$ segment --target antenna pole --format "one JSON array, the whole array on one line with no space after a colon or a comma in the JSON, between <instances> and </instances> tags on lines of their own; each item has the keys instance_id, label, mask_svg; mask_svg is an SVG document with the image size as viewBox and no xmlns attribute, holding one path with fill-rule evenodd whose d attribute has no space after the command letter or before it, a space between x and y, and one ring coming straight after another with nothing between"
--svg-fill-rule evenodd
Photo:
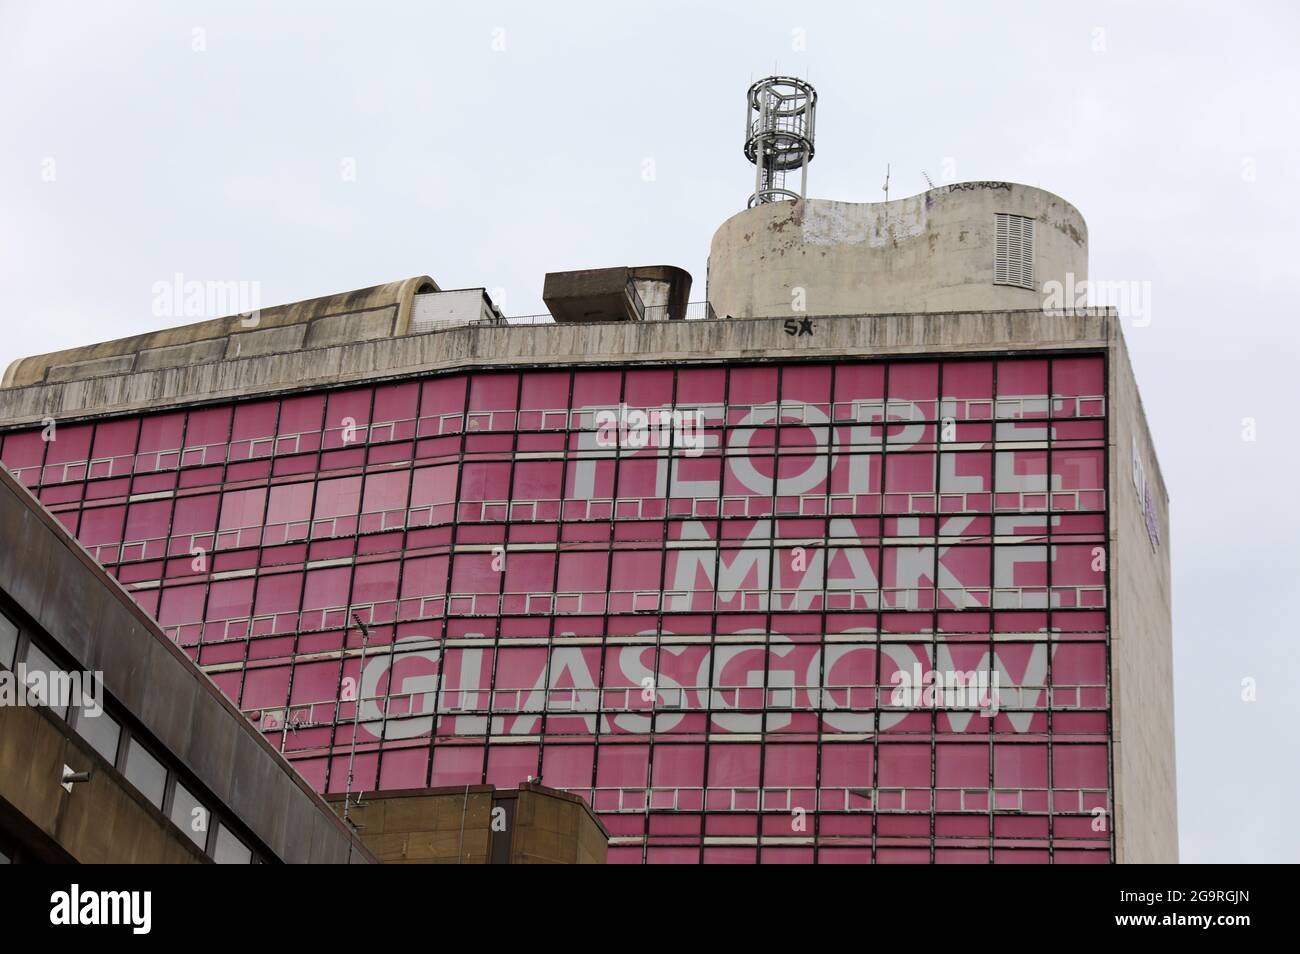
<instances>
[{"instance_id":1,"label":"antenna pole","mask_svg":"<svg viewBox=\"0 0 1300 954\"><path fill-rule=\"evenodd\" d=\"M354 705L354 712L353 729L350 749L346 787L343 819L346 823L350 823L350 815L351 795L354 777L354 768L361 704L361 674L364 667L368 649L369 630L367 625L361 620L356 612L352 611L350 615L352 620L362 632L362 644L361 663L358 671L357 696Z\"/></svg>"}]
</instances>

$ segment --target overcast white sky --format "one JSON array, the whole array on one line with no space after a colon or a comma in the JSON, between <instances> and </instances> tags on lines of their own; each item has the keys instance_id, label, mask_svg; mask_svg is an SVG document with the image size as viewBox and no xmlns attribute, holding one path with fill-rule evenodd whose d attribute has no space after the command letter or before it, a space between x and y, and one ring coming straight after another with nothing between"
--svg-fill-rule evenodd
<instances>
[{"instance_id":1,"label":"overcast white sky","mask_svg":"<svg viewBox=\"0 0 1300 954\"><path fill-rule=\"evenodd\" d=\"M1013 180L1045 187L1077 205L1089 223L1092 278L1151 283L1151 325L1126 331L1172 501L1180 829L1183 861L1300 861L1300 552L1295 490L1300 380L1297 279L1300 131L1297 7L1288 3L476 3L0 2L0 368L14 358L178 324L151 313L156 281L255 281L266 306L428 273L445 288L488 286L508 314L539 313L545 271L606 265L672 263L691 270L701 299L712 230L744 205L753 175L740 150L745 86L774 69L808 75L820 92L817 152L809 178L813 197L876 202L888 162L896 198L923 190L925 179ZM1258 680L1257 702L1241 701L1245 677ZM1256 440L1243 440L1243 418L1255 419Z\"/></svg>"}]
</instances>

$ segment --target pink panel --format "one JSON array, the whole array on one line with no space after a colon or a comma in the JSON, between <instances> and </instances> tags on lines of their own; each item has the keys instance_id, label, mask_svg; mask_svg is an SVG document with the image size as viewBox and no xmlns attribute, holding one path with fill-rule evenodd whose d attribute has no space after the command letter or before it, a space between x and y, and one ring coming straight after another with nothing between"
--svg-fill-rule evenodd
<instances>
[{"instance_id":1,"label":"pink panel","mask_svg":"<svg viewBox=\"0 0 1300 954\"><path fill-rule=\"evenodd\" d=\"M428 747L388 749L383 754L380 763L379 786L380 790L395 790L424 788L430 753Z\"/></svg>"},{"instance_id":2,"label":"pink panel","mask_svg":"<svg viewBox=\"0 0 1300 954\"><path fill-rule=\"evenodd\" d=\"M1104 789L1107 785L1108 763L1107 748L1103 745L1075 745L1054 745L1053 752L1053 783L1056 788L1083 788Z\"/></svg>"},{"instance_id":3,"label":"pink panel","mask_svg":"<svg viewBox=\"0 0 1300 954\"><path fill-rule=\"evenodd\" d=\"M434 753L431 785L435 787L454 785L473 785L482 783L484 755L483 746L442 746Z\"/></svg>"},{"instance_id":4,"label":"pink panel","mask_svg":"<svg viewBox=\"0 0 1300 954\"><path fill-rule=\"evenodd\" d=\"M606 587L608 557L604 552L596 551L590 552L573 551L560 553L559 562L559 577L556 585L559 592L576 591L604 591Z\"/></svg>"},{"instance_id":5,"label":"pink panel","mask_svg":"<svg viewBox=\"0 0 1300 954\"><path fill-rule=\"evenodd\" d=\"M240 705L244 710L286 705L291 668L283 665L270 668L251 668L246 671Z\"/></svg>"},{"instance_id":6,"label":"pink panel","mask_svg":"<svg viewBox=\"0 0 1300 954\"><path fill-rule=\"evenodd\" d=\"M271 487L266 516L268 524L296 521L305 521L310 519L315 486L312 481L287 484L281 484Z\"/></svg>"},{"instance_id":7,"label":"pink panel","mask_svg":"<svg viewBox=\"0 0 1300 954\"><path fill-rule=\"evenodd\" d=\"M521 552L509 555L505 568L506 575L505 588L507 593L530 594L546 594L552 591L555 563L555 555L551 553Z\"/></svg>"},{"instance_id":8,"label":"pink panel","mask_svg":"<svg viewBox=\"0 0 1300 954\"><path fill-rule=\"evenodd\" d=\"M415 381L406 383L382 385L375 388L373 408L373 423L411 421L417 416L417 406L419 398L419 386ZM396 431L392 436L402 438L413 436L413 428L409 427Z\"/></svg>"},{"instance_id":9,"label":"pink panel","mask_svg":"<svg viewBox=\"0 0 1300 954\"><path fill-rule=\"evenodd\" d=\"M47 475L53 472L49 465L88 460L93 426L89 424L59 425L52 431L46 454ZM60 467L58 480L69 479L81 479L81 477L63 476L64 471Z\"/></svg>"},{"instance_id":10,"label":"pink panel","mask_svg":"<svg viewBox=\"0 0 1300 954\"><path fill-rule=\"evenodd\" d=\"M402 598L432 595L445 592L448 557L443 556L408 559L403 564L401 591Z\"/></svg>"},{"instance_id":11,"label":"pink panel","mask_svg":"<svg viewBox=\"0 0 1300 954\"><path fill-rule=\"evenodd\" d=\"M598 788L645 788L649 773L649 746L634 744L601 744L599 752L596 783ZM701 747L692 747L681 751L671 750L665 755L685 754L694 759L698 756L701 760L698 772L702 773L702 752L698 751Z\"/></svg>"},{"instance_id":12,"label":"pink panel","mask_svg":"<svg viewBox=\"0 0 1300 954\"><path fill-rule=\"evenodd\" d=\"M888 395L891 401L906 401L915 405L922 413L922 419L933 419L936 415L935 399L938 392L938 365L934 363L921 363L899 362L890 365L888 377Z\"/></svg>"},{"instance_id":13,"label":"pink panel","mask_svg":"<svg viewBox=\"0 0 1300 954\"><path fill-rule=\"evenodd\" d=\"M340 665L336 660L312 663L298 664L294 669L292 680L292 692L291 703L296 704L335 700L339 695Z\"/></svg>"},{"instance_id":14,"label":"pink panel","mask_svg":"<svg viewBox=\"0 0 1300 954\"><path fill-rule=\"evenodd\" d=\"M203 610L206 588L202 585L164 588L159 611L159 623L164 627L197 621L203 619Z\"/></svg>"},{"instance_id":15,"label":"pink panel","mask_svg":"<svg viewBox=\"0 0 1300 954\"><path fill-rule=\"evenodd\" d=\"M268 438L276 432L276 425L279 409L279 403L274 401L261 401L250 403L242 403L235 406L233 419L230 432L231 443L252 441L263 438ZM187 446L194 443L188 439L191 432L187 432ZM196 415L191 415L192 425Z\"/></svg>"},{"instance_id":16,"label":"pink panel","mask_svg":"<svg viewBox=\"0 0 1300 954\"><path fill-rule=\"evenodd\" d=\"M626 373L623 400L629 407L642 408L657 408L670 407L673 403L673 372L669 370L631 370Z\"/></svg>"},{"instance_id":17,"label":"pink panel","mask_svg":"<svg viewBox=\"0 0 1300 954\"><path fill-rule=\"evenodd\" d=\"M264 575L259 581L254 609L255 614L259 616L284 612L298 609L304 577L299 572L274 575Z\"/></svg>"},{"instance_id":18,"label":"pink panel","mask_svg":"<svg viewBox=\"0 0 1300 954\"><path fill-rule=\"evenodd\" d=\"M486 782L501 788L514 788L529 778L538 775L538 747L534 745L496 745L489 747Z\"/></svg>"},{"instance_id":19,"label":"pink panel","mask_svg":"<svg viewBox=\"0 0 1300 954\"><path fill-rule=\"evenodd\" d=\"M1053 654L1052 663L1053 667L1052 678L1057 685L1104 685L1106 681L1106 653L1104 643L1071 643L1058 646Z\"/></svg>"},{"instance_id":20,"label":"pink panel","mask_svg":"<svg viewBox=\"0 0 1300 954\"><path fill-rule=\"evenodd\" d=\"M346 605L352 568L345 566L311 570L307 572L302 602L303 611L328 607Z\"/></svg>"},{"instance_id":21,"label":"pink panel","mask_svg":"<svg viewBox=\"0 0 1300 954\"><path fill-rule=\"evenodd\" d=\"M708 766L709 787L746 787L753 788L758 786L760 773L761 746L748 744L719 744L710 747Z\"/></svg>"},{"instance_id":22,"label":"pink panel","mask_svg":"<svg viewBox=\"0 0 1300 954\"><path fill-rule=\"evenodd\" d=\"M314 517L318 520L322 520L358 514L359 510L362 481L360 477L349 477L338 479L320 481L317 486Z\"/></svg>"},{"instance_id":23,"label":"pink panel","mask_svg":"<svg viewBox=\"0 0 1300 954\"><path fill-rule=\"evenodd\" d=\"M176 466L178 457L162 460L157 455L164 452L179 454L185 429L186 417L184 411L142 417L137 452L139 456L136 467L136 471L162 469Z\"/></svg>"},{"instance_id":24,"label":"pink panel","mask_svg":"<svg viewBox=\"0 0 1300 954\"><path fill-rule=\"evenodd\" d=\"M595 748L590 745L568 745L550 744L544 749L542 775L545 784L556 788L585 790L591 787L593 772Z\"/></svg>"},{"instance_id":25,"label":"pink panel","mask_svg":"<svg viewBox=\"0 0 1300 954\"><path fill-rule=\"evenodd\" d=\"M277 424L277 433L281 435L293 435L322 430L322 410L326 404L323 395L306 395L286 399L282 401ZM239 421L239 429L249 424L245 421Z\"/></svg>"},{"instance_id":26,"label":"pink panel","mask_svg":"<svg viewBox=\"0 0 1300 954\"><path fill-rule=\"evenodd\" d=\"M705 747L701 745L656 745L653 769L653 783L656 788L687 787L697 787L703 784L704 777ZM602 749L601 758L603 764L605 754Z\"/></svg>"},{"instance_id":27,"label":"pink panel","mask_svg":"<svg viewBox=\"0 0 1300 954\"><path fill-rule=\"evenodd\" d=\"M1101 395L1105 390L1105 365L1100 356L1090 357L1058 357L1052 361L1052 393L1060 398L1072 398ZM1073 402L1062 402L1062 407L1057 407L1058 411L1085 413L1100 413L1100 408L1090 410Z\"/></svg>"},{"instance_id":28,"label":"pink panel","mask_svg":"<svg viewBox=\"0 0 1300 954\"><path fill-rule=\"evenodd\" d=\"M1034 788L1047 788L1047 750L1045 745L1008 743L994 745L994 787L1001 789Z\"/></svg>"},{"instance_id":29,"label":"pink panel","mask_svg":"<svg viewBox=\"0 0 1300 954\"><path fill-rule=\"evenodd\" d=\"M559 429L565 427L568 421L568 400L569 376L567 372L527 372L523 376L520 400L520 410L518 426L522 430L540 430Z\"/></svg>"},{"instance_id":30,"label":"pink panel","mask_svg":"<svg viewBox=\"0 0 1300 954\"><path fill-rule=\"evenodd\" d=\"M727 398L730 410L727 419L729 423L773 423L774 417L770 415L763 417L751 417L749 407L774 404L777 397L777 368L758 368L737 367L731 370Z\"/></svg>"},{"instance_id":31,"label":"pink panel","mask_svg":"<svg viewBox=\"0 0 1300 954\"><path fill-rule=\"evenodd\" d=\"M96 427L91 457L101 463L92 465L90 476L94 478L131 472L140 424L138 419L127 419L100 422ZM103 462L106 457L110 462Z\"/></svg>"},{"instance_id":32,"label":"pink panel","mask_svg":"<svg viewBox=\"0 0 1300 954\"><path fill-rule=\"evenodd\" d=\"M230 406L190 411L185 428L185 447L200 447L212 444L224 444L229 437L233 410ZM255 405L243 405L249 409L244 412L245 427L257 436L269 436L272 432L275 408L274 403L262 403ZM260 425L253 429L252 422L260 418Z\"/></svg>"},{"instance_id":33,"label":"pink panel","mask_svg":"<svg viewBox=\"0 0 1300 954\"><path fill-rule=\"evenodd\" d=\"M470 386L469 411L491 411L512 410L516 408L519 375L515 374L484 373L471 376Z\"/></svg>"},{"instance_id":34,"label":"pink panel","mask_svg":"<svg viewBox=\"0 0 1300 954\"><path fill-rule=\"evenodd\" d=\"M155 500L131 504L128 508L123 540L146 540L165 537L168 532L172 509L172 500Z\"/></svg>"},{"instance_id":35,"label":"pink panel","mask_svg":"<svg viewBox=\"0 0 1300 954\"><path fill-rule=\"evenodd\" d=\"M814 405L828 412L831 393L831 370L829 366L791 365L781 368L781 402L798 402L809 405Z\"/></svg>"},{"instance_id":36,"label":"pink panel","mask_svg":"<svg viewBox=\"0 0 1300 954\"><path fill-rule=\"evenodd\" d=\"M468 462L463 467L461 480L460 497L461 501L504 501L509 497L510 463L506 462L480 463Z\"/></svg>"},{"instance_id":37,"label":"pink panel","mask_svg":"<svg viewBox=\"0 0 1300 954\"><path fill-rule=\"evenodd\" d=\"M764 749L763 783L766 788L801 787L812 787L816 785L817 769L817 747L808 743L798 745L767 745Z\"/></svg>"},{"instance_id":38,"label":"pink panel","mask_svg":"<svg viewBox=\"0 0 1300 954\"><path fill-rule=\"evenodd\" d=\"M572 408L576 410L593 407L617 407L621 399L621 376L618 372L604 371L579 370L574 373L573 380Z\"/></svg>"},{"instance_id":39,"label":"pink panel","mask_svg":"<svg viewBox=\"0 0 1300 954\"><path fill-rule=\"evenodd\" d=\"M497 593L501 585L501 571L493 567L494 556L489 553L462 552L456 555L453 565L451 590L456 593Z\"/></svg>"},{"instance_id":40,"label":"pink panel","mask_svg":"<svg viewBox=\"0 0 1300 954\"><path fill-rule=\"evenodd\" d=\"M708 422L719 422L722 418L721 407L726 399L726 371L722 369L683 369L678 372L677 382L676 405L680 408L688 408L702 412L702 419Z\"/></svg>"},{"instance_id":41,"label":"pink panel","mask_svg":"<svg viewBox=\"0 0 1300 954\"><path fill-rule=\"evenodd\" d=\"M879 757L879 786L901 788L905 787L928 788L930 784L930 759L931 751L929 745L913 744L890 744L880 746Z\"/></svg>"},{"instance_id":42,"label":"pink panel","mask_svg":"<svg viewBox=\"0 0 1300 954\"><path fill-rule=\"evenodd\" d=\"M9 469L19 474L26 485L33 486L39 483L40 467L44 459L46 446L40 430L17 432L4 435L3 452L0 458Z\"/></svg>"},{"instance_id":43,"label":"pink panel","mask_svg":"<svg viewBox=\"0 0 1300 954\"><path fill-rule=\"evenodd\" d=\"M426 468L418 468L412 473L411 508L425 507L452 502L455 498L457 469L454 465Z\"/></svg>"},{"instance_id":44,"label":"pink panel","mask_svg":"<svg viewBox=\"0 0 1300 954\"><path fill-rule=\"evenodd\" d=\"M370 474L365 479L362 502L362 512L373 513L392 510L405 510L407 505L407 490L410 479L410 473L403 470L394 472Z\"/></svg>"},{"instance_id":45,"label":"pink panel","mask_svg":"<svg viewBox=\"0 0 1300 954\"><path fill-rule=\"evenodd\" d=\"M263 524L267 491L263 487L229 492L223 495L220 520L217 527L222 530L229 530L247 527L257 527Z\"/></svg>"},{"instance_id":46,"label":"pink panel","mask_svg":"<svg viewBox=\"0 0 1300 954\"><path fill-rule=\"evenodd\" d=\"M92 508L85 510L82 514L77 536L81 543L88 548L121 541L126 508L122 506Z\"/></svg>"},{"instance_id":47,"label":"pink panel","mask_svg":"<svg viewBox=\"0 0 1300 954\"><path fill-rule=\"evenodd\" d=\"M350 427L360 428L362 440L371 417L371 404L374 399L374 390L367 387L330 392L324 409L323 428L331 435L324 446L331 447L340 446L345 442L341 432ZM309 415L304 415L303 423L312 422L317 429L323 426L318 416L313 422ZM287 400L282 411L281 433L286 433L282 418L289 409Z\"/></svg>"},{"instance_id":48,"label":"pink panel","mask_svg":"<svg viewBox=\"0 0 1300 954\"><path fill-rule=\"evenodd\" d=\"M950 416L958 420L971 420L988 419L992 417L993 380L993 362L981 361L955 361L944 363L942 368L943 416Z\"/></svg>"},{"instance_id":49,"label":"pink panel","mask_svg":"<svg viewBox=\"0 0 1300 954\"><path fill-rule=\"evenodd\" d=\"M936 748L936 786L943 788L988 788L990 781L988 744L962 744L940 743Z\"/></svg>"}]
</instances>

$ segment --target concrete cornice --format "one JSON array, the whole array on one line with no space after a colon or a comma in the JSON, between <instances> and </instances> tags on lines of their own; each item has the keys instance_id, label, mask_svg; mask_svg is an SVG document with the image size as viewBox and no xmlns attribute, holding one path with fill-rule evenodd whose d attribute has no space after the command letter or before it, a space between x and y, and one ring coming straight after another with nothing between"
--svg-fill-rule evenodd
<instances>
[{"instance_id":1,"label":"concrete cornice","mask_svg":"<svg viewBox=\"0 0 1300 954\"><path fill-rule=\"evenodd\" d=\"M470 325L422 334L392 336L403 317L386 312L336 315L328 320L364 321L368 324L330 327L333 338L347 331L371 335L370 340L331 341L330 346L306 347L297 339L266 339L261 353L233 345L205 360L178 366L112 371L93 377L18 385L0 389L0 427L32 425L51 417L63 423L81 418L146 411L469 368L570 365L685 364L734 360L779 361L976 352L1107 348L1116 322L1114 309L1091 309L1063 315L1024 311L828 316L796 315L789 318L553 325Z\"/></svg>"}]
</instances>

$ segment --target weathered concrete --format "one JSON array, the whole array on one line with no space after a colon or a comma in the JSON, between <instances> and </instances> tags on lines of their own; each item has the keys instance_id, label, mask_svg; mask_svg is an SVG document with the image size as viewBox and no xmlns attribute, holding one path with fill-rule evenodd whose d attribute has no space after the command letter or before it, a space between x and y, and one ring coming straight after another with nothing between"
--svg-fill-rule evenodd
<instances>
[{"instance_id":1,"label":"weathered concrete","mask_svg":"<svg viewBox=\"0 0 1300 954\"><path fill-rule=\"evenodd\" d=\"M227 341L226 337L197 342L145 350L138 353L135 358L134 370L152 370L205 363L223 359L225 354Z\"/></svg>"},{"instance_id":2,"label":"weathered concrete","mask_svg":"<svg viewBox=\"0 0 1300 954\"><path fill-rule=\"evenodd\" d=\"M329 339L337 321L318 331L314 326L319 320L341 315L360 316L377 310L396 311L394 334L404 334L409 321L412 298L418 293L439 290L429 276L416 276L405 280L330 296L263 309L251 315L235 315L14 361L5 372L3 386L25 386L47 380L51 369L62 367L57 380L69 380L125 371L126 361L105 362L110 358L139 360L141 354L159 349L193 345L245 334L305 325L308 339L315 330L317 338ZM190 361L210 360L210 348L198 348L190 352ZM157 356L132 366L138 370L179 364L156 364ZM244 354L255 343L242 337L239 341ZM223 354L230 343L228 339L222 346ZM269 353L269 348L261 345L262 353Z\"/></svg>"},{"instance_id":3,"label":"weathered concrete","mask_svg":"<svg viewBox=\"0 0 1300 954\"><path fill-rule=\"evenodd\" d=\"M1108 392L1110 397L1109 495L1110 600L1112 623L1111 652L1111 689L1114 726L1112 749L1119 863L1173 863L1178 857L1173 681L1169 499L1123 338L1116 327L1110 352ZM1153 539L1134 478L1134 447L1141 471L1145 473L1157 536Z\"/></svg>"},{"instance_id":4,"label":"weathered concrete","mask_svg":"<svg viewBox=\"0 0 1300 954\"><path fill-rule=\"evenodd\" d=\"M34 859L47 862L110 863L212 863L188 838L65 724L39 707L6 705L0 707L0 822L25 832L24 847L34 852ZM90 773L90 779L65 792L60 783L64 766Z\"/></svg>"},{"instance_id":5,"label":"weathered concrete","mask_svg":"<svg viewBox=\"0 0 1300 954\"><path fill-rule=\"evenodd\" d=\"M549 273L544 278L543 299L549 311L558 323L606 321L675 320L684 319L692 281L691 275L683 269L673 266L612 267Z\"/></svg>"},{"instance_id":6,"label":"weathered concrete","mask_svg":"<svg viewBox=\"0 0 1300 954\"><path fill-rule=\"evenodd\" d=\"M105 695L131 713L175 763L185 765L213 796L279 859L286 862L370 863L375 860L279 753L190 659L35 499L4 470L0 472L0 588L83 670L101 672ZM29 778L31 793L3 791L6 803L31 808L30 820L53 838L74 832L39 806L49 799L59 812L84 799L102 799L103 810L116 813L137 837L147 839L147 856L171 861L176 850L152 831L156 819L131 807L114 785L75 789L69 799L59 797L58 775L45 771L58 758L78 769L83 761L73 750L81 742L9 712L0 728L0 776L16 765L40 765L41 778ZM87 833L64 846L70 854L83 850L90 859L105 850L102 838ZM31 752L27 736L47 739L46 750L39 759ZM126 843L117 851L135 850Z\"/></svg>"},{"instance_id":7,"label":"weathered concrete","mask_svg":"<svg viewBox=\"0 0 1300 954\"><path fill-rule=\"evenodd\" d=\"M981 352L1106 346L1111 313L1103 309L1064 315L1045 316L1041 311L812 317L811 335L792 336L784 320L723 321L672 321L522 326L476 325L328 347L55 383L41 383L0 390L0 427L37 423L50 416L62 422L85 416L157 409L187 404L405 376L464 367L551 365L560 362L579 364L623 364L629 361L680 364L736 359L779 360L977 351Z\"/></svg>"},{"instance_id":8,"label":"weathered concrete","mask_svg":"<svg viewBox=\"0 0 1300 954\"><path fill-rule=\"evenodd\" d=\"M315 320L309 324L304 343L305 348L318 348L386 337L392 334L398 306L391 306L373 311L324 317ZM429 296L416 296L416 300Z\"/></svg>"},{"instance_id":9,"label":"weathered concrete","mask_svg":"<svg viewBox=\"0 0 1300 954\"><path fill-rule=\"evenodd\" d=\"M797 311L820 315L889 312L942 312L957 309L1000 311L1043 307L1043 283L1073 274L1076 282L1087 278L1087 229L1082 216L1072 205L1044 190L1007 182L971 182L942 186L908 198L879 203L851 203L816 200L764 204L732 216L716 231L710 248L708 298L718 315L738 318L799 316ZM994 285L995 213L1010 213L1034 218L1035 289Z\"/></svg>"},{"instance_id":10,"label":"weathered concrete","mask_svg":"<svg viewBox=\"0 0 1300 954\"><path fill-rule=\"evenodd\" d=\"M402 864L606 864L609 832L582 798L534 783L523 783L518 789L498 790L489 784L368 793L349 809L349 819L358 825L365 843L383 863ZM341 815L344 808L343 796L330 796L331 807Z\"/></svg>"}]
</instances>

